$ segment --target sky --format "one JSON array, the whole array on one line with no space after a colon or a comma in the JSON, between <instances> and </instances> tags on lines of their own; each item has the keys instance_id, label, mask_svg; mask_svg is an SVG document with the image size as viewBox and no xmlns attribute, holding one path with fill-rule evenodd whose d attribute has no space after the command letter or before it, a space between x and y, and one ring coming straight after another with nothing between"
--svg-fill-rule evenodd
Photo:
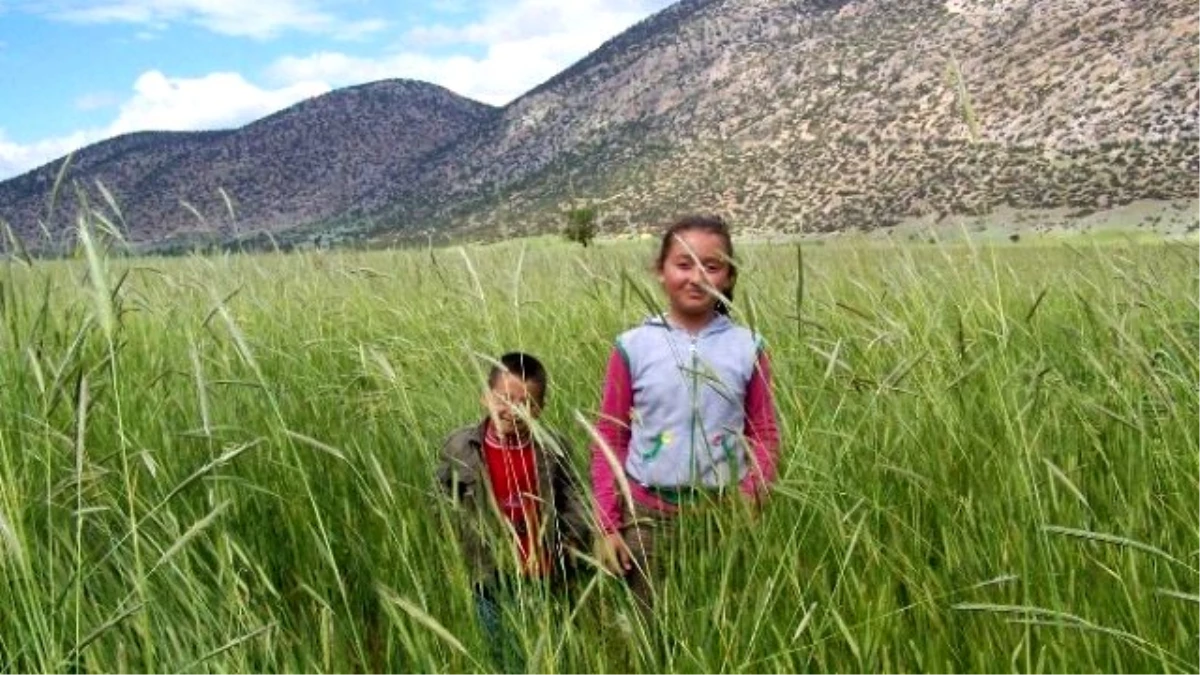
<instances>
[{"instance_id":1,"label":"sky","mask_svg":"<svg viewBox=\"0 0 1200 675\"><path fill-rule=\"evenodd\" d=\"M89 144L124 133L151 130L201 130L234 128L335 88L388 78L409 78L435 83L459 94L494 105L504 105L590 53L608 39L673 2L665 0L0 0L0 180L11 178Z\"/></svg>"}]
</instances>

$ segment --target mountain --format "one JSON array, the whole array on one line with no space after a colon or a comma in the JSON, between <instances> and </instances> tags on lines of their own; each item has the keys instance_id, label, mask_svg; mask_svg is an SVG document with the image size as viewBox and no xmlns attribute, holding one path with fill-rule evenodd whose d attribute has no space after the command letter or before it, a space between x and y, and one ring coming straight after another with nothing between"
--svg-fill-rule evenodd
<instances>
[{"instance_id":1,"label":"mountain","mask_svg":"<svg viewBox=\"0 0 1200 675\"><path fill-rule=\"evenodd\" d=\"M558 227L563 209L580 202L598 205L609 231L648 225L682 211L719 211L741 226L787 231L885 227L912 217L986 213L998 207L1104 209L1143 199L1195 199L1198 169L1198 32L1193 3L1180 0L1063 2L1031 0L684 0L641 22L555 77L498 110L417 83L382 83L334 92L235 131L200 137L156 135L119 153L100 144L81 152L70 175L88 181L97 176L116 195L135 238L149 241L197 227L198 219L178 204L184 199L213 222L228 222L219 187L233 198L239 229L266 229L294 239L325 233L387 241L425 237L430 230L471 237L523 234ZM0 185L0 216L31 234L56 164ZM377 96L390 104L352 103Z\"/></svg>"},{"instance_id":2,"label":"mountain","mask_svg":"<svg viewBox=\"0 0 1200 675\"><path fill-rule=\"evenodd\" d=\"M390 80L338 90L304 102L235 130L212 132L145 133L122 136L84 148L71 161L65 177L89 195L88 204L124 226L133 242L158 242L179 238L226 239L258 231L276 232L376 208L390 183L408 180L424 158L494 119L499 109L458 96L436 85L404 80ZM52 163L0 184L0 215L25 239L37 241L61 162ZM59 239L72 234L78 205L73 189L60 188L51 228ZM110 193L121 214L116 218L97 182Z\"/></svg>"},{"instance_id":3,"label":"mountain","mask_svg":"<svg viewBox=\"0 0 1200 675\"><path fill-rule=\"evenodd\" d=\"M726 212L736 223L776 230L872 228L927 214L984 213L999 206L1098 209L1139 199L1194 197L1197 168L1197 31L1192 4L1176 0L1065 2L1026 0L856 0L699 0L682 2L638 25L549 82L511 104L487 137L466 137L455 145L453 158L438 163L396 200L385 229L401 232L417 224L515 232L537 231L561 221L560 209L574 199L600 204L610 228L654 222L686 210Z\"/></svg>"}]
</instances>

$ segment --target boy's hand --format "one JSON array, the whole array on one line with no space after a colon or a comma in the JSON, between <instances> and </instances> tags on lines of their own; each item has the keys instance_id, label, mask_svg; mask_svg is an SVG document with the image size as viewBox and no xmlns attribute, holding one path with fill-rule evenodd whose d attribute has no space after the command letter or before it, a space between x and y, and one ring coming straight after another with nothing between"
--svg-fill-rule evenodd
<instances>
[{"instance_id":1,"label":"boy's hand","mask_svg":"<svg viewBox=\"0 0 1200 675\"><path fill-rule=\"evenodd\" d=\"M616 531L606 534L601 542L603 549L600 553L600 557L614 574L622 576L632 569L632 556L629 548L620 532Z\"/></svg>"}]
</instances>

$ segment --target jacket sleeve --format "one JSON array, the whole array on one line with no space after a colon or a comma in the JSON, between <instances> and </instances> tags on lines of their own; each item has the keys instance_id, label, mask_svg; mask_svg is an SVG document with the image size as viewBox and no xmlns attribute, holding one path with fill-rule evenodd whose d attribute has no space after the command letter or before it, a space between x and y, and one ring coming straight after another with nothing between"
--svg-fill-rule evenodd
<instances>
[{"instance_id":1,"label":"jacket sleeve","mask_svg":"<svg viewBox=\"0 0 1200 675\"><path fill-rule=\"evenodd\" d=\"M492 568L492 558L487 545L488 536L484 524L478 516L478 500L481 496L474 491L476 477L473 470L465 464L462 458L467 436L462 429L448 435L441 447L435 473L436 493L439 497L445 521L457 542L475 582L486 578Z\"/></svg>"},{"instance_id":2,"label":"jacket sleeve","mask_svg":"<svg viewBox=\"0 0 1200 675\"><path fill-rule=\"evenodd\" d=\"M600 443L593 443L591 454L591 475L597 518L600 528L607 533L619 530L622 523L621 502L617 484L617 470L622 470L629 451L630 437L630 412L633 401L632 379L628 365L619 348L613 350L607 366L599 420L596 425L596 433L611 452L612 458Z\"/></svg>"},{"instance_id":3,"label":"jacket sleeve","mask_svg":"<svg viewBox=\"0 0 1200 675\"><path fill-rule=\"evenodd\" d=\"M475 478L472 471L464 462L461 456L465 438L463 430L459 430L449 434L442 443L435 472L436 485L440 494L455 499L462 497L464 491L468 485L474 482Z\"/></svg>"},{"instance_id":4,"label":"jacket sleeve","mask_svg":"<svg viewBox=\"0 0 1200 675\"><path fill-rule=\"evenodd\" d=\"M440 494L449 497L456 496L457 491L456 486L458 472L454 469L454 465L449 448L453 441L453 434L445 439L441 447L435 472L436 483Z\"/></svg>"},{"instance_id":5,"label":"jacket sleeve","mask_svg":"<svg viewBox=\"0 0 1200 675\"><path fill-rule=\"evenodd\" d=\"M770 362L765 351L759 351L755 369L748 386L745 402L745 436L752 454L750 470L740 484L741 491L749 497L762 497L773 482L777 473L779 438L774 401L771 386Z\"/></svg>"}]
</instances>

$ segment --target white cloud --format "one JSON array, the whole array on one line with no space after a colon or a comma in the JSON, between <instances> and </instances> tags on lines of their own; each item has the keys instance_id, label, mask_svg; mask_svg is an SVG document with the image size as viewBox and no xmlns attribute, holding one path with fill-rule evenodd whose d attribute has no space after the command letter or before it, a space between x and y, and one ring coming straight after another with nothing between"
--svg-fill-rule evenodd
<instances>
[{"instance_id":1,"label":"white cloud","mask_svg":"<svg viewBox=\"0 0 1200 675\"><path fill-rule=\"evenodd\" d=\"M493 104L505 104L570 65L653 11L671 4L671 0L575 0L571 4L553 0L519 0L497 4L480 21L457 27L438 25L416 27L407 34L404 47L393 53L374 58L358 57L338 52L325 52L281 58L267 72L280 84L318 79L336 87L386 78L399 77L435 82L462 95ZM484 49L481 57L452 53L434 56L422 48L468 46Z\"/></svg>"},{"instance_id":2,"label":"white cloud","mask_svg":"<svg viewBox=\"0 0 1200 675\"><path fill-rule=\"evenodd\" d=\"M260 87L237 73L214 73L198 78L172 78L156 70L143 73L135 82L132 95L119 106L117 117L107 126L25 144L15 143L0 133L0 181L84 146L121 133L149 130L195 130L236 127L333 88L396 77L433 82L465 96L493 104L505 104L560 71L647 15L670 4L672 0L574 0L570 4L552 0L508 0L494 3L479 21L459 27L426 26L413 29L396 51L373 58L328 51L279 59L267 69L274 87ZM232 33L262 37L284 30L353 30L353 25L339 22L307 0L103 0L100 4L66 0L70 6L58 6L61 13L75 8L74 20L123 20L150 26L163 22L189 19ZM459 0L445 0L447 11L462 7ZM95 103L84 96L79 102Z\"/></svg>"},{"instance_id":3,"label":"white cloud","mask_svg":"<svg viewBox=\"0 0 1200 675\"><path fill-rule=\"evenodd\" d=\"M468 0L430 0L428 4L430 9L435 12L446 14L458 14L466 12L470 7Z\"/></svg>"},{"instance_id":4,"label":"white cloud","mask_svg":"<svg viewBox=\"0 0 1200 675\"><path fill-rule=\"evenodd\" d=\"M134 84L134 96L121 105L118 117L107 129L109 135L144 130L191 130L236 127L303 100L329 91L329 86L321 82L299 81L277 89L263 89L247 81L239 73L214 73L198 78L170 78L158 71L149 71L141 75Z\"/></svg>"},{"instance_id":5,"label":"white cloud","mask_svg":"<svg viewBox=\"0 0 1200 675\"><path fill-rule=\"evenodd\" d=\"M337 87L390 78L399 77L433 82L465 96L493 104L502 104L527 88L526 83L547 69L547 65L528 61L516 72L495 61L486 58L481 60L459 55L437 57L408 52L377 59L358 58L335 52L323 52L300 58L290 57L282 59L271 67L270 73L281 82L320 80Z\"/></svg>"},{"instance_id":6,"label":"white cloud","mask_svg":"<svg viewBox=\"0 0 1200 675\"><path fill-rule=\"evenodd\" d=\"M119 95L113 92L104 91L86 93L76 98L74 103L76 109L83 111L91 111L117 105L121 100Z\"/></svg>"},{"instance_id":7,"label":"white cloud","mask_svg":"<svg viewBox=\"0 0 1200 675\"><path fill-rule=\"evenodd\" d=\"M331 87L321 82L297 82L275 89L263 89L249 82L238 73L214 73L198 78L171 78L156 70L141 74L134 84L133 95L120 105L117 117L106 127L77 131L65 136L41 140L28 144L15 143L0 132L0 180L17 175L89 144L124 133L149 130L166 131L202 130L237 127L309 98L328 92Z\"/></svg>"},{"instance_id":8,"label":"white cloud","mask_svg":"<svg viewBox=\"0 0 1200 675\"><path fill-rule=\"evenodd\" d=\"M622 30L654 10L669 5L670 1L638 0L576 0L570 4L556 0L516 0L511 2L494 3L483 19L463 26L452 26L439 25L418 27L410 31L410 38L420 41L439 43L478 43L491 45L506 42L560 35L592 36L588 41L596 44Z\"/></svg>"},{"instance_id":9,"label":"white cloud","mask_svg":"<svg viewBox=\"0 0 1200 675\"><path fill-rule=\"evenodd\" d=\"M95 140L87 132L79 131L67 136L38 141L31 144L21 144L9 140L3 129L0 129L0 180L17 175L51 160L64 155Z\"/></svg>"},{"instance_id":10,"label":"white cloud","mask_svg":"<svg viewBox=\"0 0 1200 675\"><path fill-rule=\"evenodd\" d=\"M99 0L59 0L46 12L51 18L76 23L126 23L161 29L175 22L194 23L219 34L260 39L270 38L287 31L297 31L352 39L384 29L386 22L376 19L352 21L341 18L321 8L316 0Z\"/></svg>"}]
</instances>

